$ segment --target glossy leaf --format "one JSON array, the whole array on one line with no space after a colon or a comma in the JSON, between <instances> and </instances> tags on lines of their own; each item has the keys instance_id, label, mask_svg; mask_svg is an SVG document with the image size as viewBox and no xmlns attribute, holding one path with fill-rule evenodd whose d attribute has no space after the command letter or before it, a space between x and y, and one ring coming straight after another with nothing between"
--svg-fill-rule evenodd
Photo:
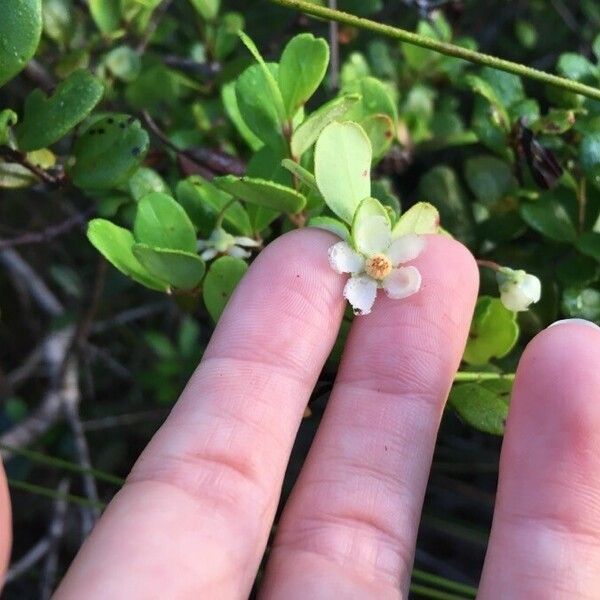
<instances>
[{"instance_id":1,"label":"glossy leaf","mask_svg":"<svg viewBox=\"0 0 600 600\"><path fill-rule=\"evenodd\" d=\"M317 141L315 149L315 177L320 191L330 209L345 222L351 224L356 210L360 202L371 195L370 174L372 151L369 139L364 131L358 124L351 122L340 123L333 122L324 129Z\"/></svg>"},{"instance_id":2,"label":"glossy leaf","mask_svg":"<svg viewBox=\"0 0 600 600\"><path fill-rule=\"evenodd\" d=\"M440 216L438 210L432 205L426 202L419 202L412 207L405 213L400 218L393 229L393 237L396 238L404 235L415 234L434 234L439 232Z\"/></svg>"},{"instance_id":3,"label":"glossy leaf","mask_svg":"<svg viewBox=\"0 0 600 600\"><path fill-rule=\"evenodd\" d=\"M510 352L518 340L519 332L519 327L516 320L516 314L504 307L499 299L487 296L483 296L478 299L463 359L467 364L478 365L484 365L493 358L502 358Z\"/></svg>"},{"instance_id":4,"label":"glossy leaf","mask_svg":"<svg viewBox=\"0 0 600 600\"><path fill-rule=\"evenodd\" d=\"M277 101L269 89L264 71L260 65L252 65L245 70L236 81L235 87L237 107L244 123L263 143L270 145L279 145L282 139L284 122L281 118L276 106ZM274 64L267 64L273 75L277 74L278 65Z\"/></svg>"},{"instance_id":5,"label":"glossy leaf","mask_svg":"<svg viewBox=\"0 0 600 600\"><path fill-rule=\"evenodd\" d=\"M294 37L286 46L281 56L278 74L278 82L288 119L292 118L301 106L307 102L317 89L325 75L329 61L329 46L323 38L315 38L311 33L303 33Z\"/></svg>"},{"instance_id":6,"label":"glossy leaf","mask_svg":"<svg viewBox=\"0 0 600 600\"><path fill-rule=\"evenodd\" d=\"M46 147L58 141L89 114L101 99L104 91L102 83L94 76L86 70L78 70L73 73L57 87L51 97L47 98L41 90L36 89L26 98L23 120L15 130L19 146L22 150L29 151Z\"/></svg>"},{"instance_id":7,"label":"glossy leaf","mask_svg":"<svg viewBox=\"0 0 600 600\"><path fill-rule=\"evenodd\" d=\"M236 93L236 82L232 81L224 85L221 90L221 97L223 105L228 117L233 123L237 129L240 135L252 150L256 151L262 147L263 143L259 137L254 134L244 120L239 109Z\"/></svg>"},{"instance_id":8,"label":"glossy leaf","mask_svg":"<svg viewBox=\"0 0 600 600\"><path fill-rule=\"evenodd\" d=\"M592 288L569 288L564 291L561 304L563 312L567 317L574 318L581 318L596 322L600 322L600 292Z\"/></svg>"},{"instance_id":9,"label":"glossy leaf","mask_svg":"<svg viewBox=\"0 0 600 600\"><path fill-rule=\"evenodd\" d=\"M217 178L212 182L220 189L241 200L266 208L286 213L293 214L302 211L306 203L306 199L303 195L291 188L277 184L271 181L256 178L244 177L237 177L229 175Z\"/></svg>"},{"instance_id":10,"label":"glossy leaf","mask_svg":"<svg viewBox=\"0 0 600 600\"><path fill-rule=\"evenodd\" d=\"M371 143L374 160L378 160L386 154L390 147L395 137L394 128L394 123L389 116L382 114L375 114L368 117L361 121L361 125L369 138Z\"/></svg>"},{"instance_id":11,"label":"glossy leaf","mask_svg":"<svg viewBox=\"0 0 600 600\"><path fill-rule=\"evenodd\" d=\"M478 156L467 160L465 164L465 175L468 185L479 201L485 205L490 206L494 204L500 200L515 186L516 182L510 165L503 161L493 156Z\"/></svg>"},{"instance_id":12,"label":"glossy leaf","mask_svg":"<svg viewBox=\"0 0 600 600\"><path fill-rule=\"evenodd\" d=\"M141 126L140 122L127 115L113 114L94 121L76 142L74 150L75 164L69 171L74 184L82 189L101 190L113 189L126 182L131 175L139 168L149 148L149 138L147 133Z\"/></svg>"},{"instance_id":13,"label":"glossy leaf","mask_svg":"<svg viewBox=\"0 0 600 600\"><path fill-rule=\"evenodd\" d=\"M211 21L215 19L218 14L220 6L220 0L190 0L192 4L200 16L207 21Z\"/></svg>"},{"instance_id":14,"label":"glossy leaf","mask_svg":"<svg viewBox=\"0 0 600 600\"><path fill-rule=\"evenodd\" d=\"M457 413L464 422L482 432L497 435L503 435L509 408L509 396L500 394L490 390L478 383L465 383L454 386L448 398L448 403Z\"/></svg>"},{"instance_id":15,"label":"glossy leaf","mask_svg":"<svg viewBox=\"0 0 600 600\"><path fill-rule=\"evenodd\" d=\"M192 290L199 285L205 272L205 264L197 254L178 250L158 248L136 243L133 247L133 254L143 266L151 275L168 283L170 287L183 290Z\"/></svg>"},{"instance_id":16,"label":"glossy leaf","mask_svg":"<svg viewBox=\"0 0 600 600\"><path fill-rule=\"evenodd\" d=\"M310 115L298 128L293 134L291 144L291 150L294 157L299 158L313 145L325 127L333 121L340 120L362 97L357 94L349 94L332 100Z\"/></svg>"},{"instance_id":17,"label":"glossy leaf","mask_svg":"<svg viewBox=\"0 0 600 600\"><path fill-rule=\"evenodd\" d=\"M282 162L282 166L286 169L305 186L312 192L314 192L320 195L316 182L316 180L313 174L296 162L290 159L284 159Z\"/></svg>"},{"instance_id":18,"label":"glossy leaf","mask_svg":"<svg viewBox=\"0 0 600 600\"><path fill-rule=\"evenodd\" d=\"M0 145L8 144L10 137L10 131L13 126L18 122L18 118L17 114L13 111L9 109L5 109L0 112Z\"/></svg>"},{"instance_id":19,"label":"glossy leaf","mask_svg":"<svg viewBox=\"0 0 600 600\"><path fill-rule=\"evenodd\" d=\"M533 202L522 205L520 211L522 218L533 228L549 239L559 242L574 242L577 236L575 227L564 207L556 200L552 198L542 198L537 202Z\"/></svg>"},{"instance_id":20,"label":"glossy leaf","mask_svg":"<svg viewBox=\"0 0 600 600\"><path fill-rule=\"evenodd\" d=\"M108 53L104 60L107 67L114 77L124 82L131 82L138 78L141 71L141 59L138 53L128 46L123 45L115 48Z\"/></svg>"},{"instance_id":21,"label":"glossy leaf","mask_svg":"<svg viewBox=\"0 0 600 600\"><path fill-rule=\"evenodd\" d=\"M209 313L214 320L218 321L230 298L238 284L248 269L248 265L241 259L228 256L224 256L213 262L210 267L203 284L203 296L204 302Z\"/></svg>"},{"instance_id":22,"label":"glossy leaf","mask_svg":"<svg viewBox=\"0 0 600 600\"><path fill-rule=\"evenodd\" d=\"M167 194L154 192L142 198L138 203L134 226L134 234L137 242L156 248L175 250L192 253L196 252L197 241L193 224L182 206Z\"/></svg>"},{"instance_id":23,"label":"glossy leaf","mask_svg":"<svg viewBox=\"0 0 600 600\"><path fill-rule=\"evenodd\" d=\"M207 238L215 227L217 218L223 214L223 223L233 228L234 232L247 236L251 236L253 231L248 214L242 205L238 202L233 200L232 196L221 190L205 179L199 176L192 176L179 182L176 189L176 199L183 206L191 220L203 237Z\"/></svg>"},{"instance_id":24,"label":"glossy leaf","mask_svg":"<svg viewBox=\"0 0 600 600\"><path fill-rule=\"evenodd\" d=\"M26 65L35 53L40 40L42 29L42 0L5 0L0 8L0 87L19 73Z\"/></svg>"},{"instance_id":25,"label":"glossy leaf","mask_svg":"<svg viewBox=\"0 0 600 600\"><path fill-rule=\"evenodd\" d=\"M600 262L600 233L594 232L585 232L578 240L576 245L580 252L595 259L596 261Z\"/></svg>"},{"instance_id":26,"label":"glossy leaf","mask_svg":"<svg viewBox=\"0 0 600 600\"><path fill-rule=\"evenodd\" d=\"M139 201L145 196L153 192L160 192L168 194L170 193L169 187L161 176L153 169L146 167L140 167L131 177L128 182L128 188L134 200Z\"/></svg>"},{"instance_id":27,"label":"glossy leaf","mask_svg":"<svg viewBox=\"0 0 600 600\"><path fill-rule=\"evenodd\" d=\"M245 22L244 18L240 13L234 12L228 12L220 18L215 38L214 49L215 60L221 61L227 58L235 49L239 42L239 34L244 28Z\"/></svg>"},{"instance_id":28,"label":"glossy leaf","mask_svg":"<svg viewBox=\"0 0 600 600\"><path fill-rule=\"evenodd\" d=\"M165 291L168 287L166 283L154 277L142 266L134 255L132 250L135 240L131 232L103 219L95 219L89 222L87 233L88 238L97 250L114 266L121 272L139 283L154 290Z\"/></svg>"},{"instance_id":29,"label":"glossy leaf","mask_svg":"<svg viewBox=\"0 0 600 600\"><path fill-rule=\"evenodd\" d=\"M89 0L88 4L92 17L98 28L105 35L111 34L118 30L120 26L121 16L121 0Z\"/></svg>"}]
</instances>

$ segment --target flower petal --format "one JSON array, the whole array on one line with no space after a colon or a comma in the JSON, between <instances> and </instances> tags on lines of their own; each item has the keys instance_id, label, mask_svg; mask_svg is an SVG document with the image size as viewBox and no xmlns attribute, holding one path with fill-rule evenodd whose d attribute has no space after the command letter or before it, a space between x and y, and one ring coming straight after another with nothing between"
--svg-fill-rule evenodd
<instances>
[{"instance_id":1,"label":"flower petal","mask_svg":"<svg viewBox=\"0 0 600 600\"><path fill-rule=\"evenodd\" d=\"M530 299L531 303L536 303L540 300L541 296L541 283L539 279L535 276L528 273L521 284L521 288L524 294Z\"/></svg>"},{"instance_id":2,"label":"flower petal","mask_svg":"<svg viewBox=\"0 0 600 600\"><path fill-rule=\"evenodd\" d=\"M243 236L237 236L233 239L235 240L235 244L240 246L253 248L258 247L262 244L261 243L251 238Z\"/></svg>"},{"instance_id":3,"label":"flower petal","mask_svg":"<svg viewBox=\"0 0 600 600\"><path fill-rule=\"evenodd\" d=\"M352 234L357 248L361 253L368 257L378 253L384 252L389 246L391 242L391 228L389 220L383 216L377 215L373 215L360 220L354 225Z\"/></svg>"},{"instance_id":4,"label":"flower petal","mask_svg":"<svg viewBox=\"0 0 600 600\"><path fill-rule=\"evenodd\" d=\"M214 248L208 248L202 252L200 256L203 261L208 261L216 257L218 253L218 251Z\"/></svg>"},{"instance_id":5,"label":"flower petal","mask_svg":"<svg viewBox=\"0 0 600 600\"><path fill-rule=\"evenodd\" d=\"M344 296L352 306L355 315L367 315L370 313L377 296L377 282L366 275L361 275L357 277L350 277L347 282L344 288Z\"/></svg>"},{"instance_id":6,"label":"flower petal","mask_svg":"<svg viewBox=\"0 0 600 600\"><path fill-rule=\"evenodd\" d=\"M364 266L364 261L363 257L354 251L350 245L345 242L339 242L329 248L329 261L332 268L339 273L357 273L362 271Z\"/></svg>"},{"instance_id":7,"label":"flower petal","mask_svg":"<svg viewBox=\"0 0 600 600\"><path fill-rule=\"evenodd\" d=\"M408 297L416 293L420 290L422 279L419 270L412 266L393 269L390 275L383 280L382 284L385 291L390 298L395 299L400 299Z\"/></svg>"},{"instance_id":8,"label":"flower petal","mask_svg":"<svg viewBox=\"0 0 600 600\"><path fill-rule=\"evenodd\" d=\"M424 237L416 235L410 234L399 237L399 238L392 242L392 243L385 253L390 259L395 267L396 266L413 260L419 256L425 247L426 241Z\"/></svg>"},{"instance_id":9,"label":"flower petal","mask_svg":"<svg viewBox=\"0 0 600 600\"><path fill-rule=\"evenodd\" d=\"M244 259L251 256L251 252L240 247L234 245L227 250L227 254L232 257Z\"/></svg>"}]
</instances>

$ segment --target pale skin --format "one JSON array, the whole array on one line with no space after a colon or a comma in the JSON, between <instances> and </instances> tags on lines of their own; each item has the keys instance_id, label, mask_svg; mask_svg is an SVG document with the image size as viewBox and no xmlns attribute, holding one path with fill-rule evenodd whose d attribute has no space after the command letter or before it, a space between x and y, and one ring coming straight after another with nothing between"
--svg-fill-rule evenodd
<instances>
[{"instance_id":1,"label":"pale skin","mask_svg":"<svg viewBox=\"0 0 600 600\"><path fill-rule=\"evenodd\" d=\"M284 235L262 252L234 295L199 366L165 424L149 444L75 560L55 595L56 599L242 599L248 596L269 536L291 447L306 405L342 320L344 276L332 272L327 261L327 249L335 240L328 233L306 230ZM312 449L280 522L260 592L261 599L395 599L407 596L417 529L440 417L464 348L478 288L478 270L470 253L457 242L431 235L423 253L414 263L423 275L421 292L400 302L380 295L371 315L355 319L331 398ZM550 599L599 598L600 577L600 329L569 322L541 332L528 346L519 365L503 448L494 524L478 596L484 599ZM0 483L0 561L6 565L10 544L9 501L3 474Z\"/></svg>"}]
</instances>

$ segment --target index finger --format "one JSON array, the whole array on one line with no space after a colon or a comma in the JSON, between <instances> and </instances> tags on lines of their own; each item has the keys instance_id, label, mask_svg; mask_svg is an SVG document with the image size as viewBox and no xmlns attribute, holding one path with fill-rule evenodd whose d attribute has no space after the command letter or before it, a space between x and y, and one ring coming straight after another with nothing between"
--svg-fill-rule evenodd
<instances>
[{"instance_id":1,"label":"index finger","mask_svg":"<svg viewBox=\"0 0 600 600\"><path fill-rule=\"evenodd\" d=\"M307 230L284 235L260 254L229 303L201 363L169 417L139 459L125 485L108 508L75 561L57 593L57 598L112 598L155 597L165 590L174 598L203 596L222 599L243 597L249 593L268 538L288 457L304 410L324 362L333 345L343 313L342 279L329 269L326 252L334 239L325 232Z\"/></svg>"}]
</instances>

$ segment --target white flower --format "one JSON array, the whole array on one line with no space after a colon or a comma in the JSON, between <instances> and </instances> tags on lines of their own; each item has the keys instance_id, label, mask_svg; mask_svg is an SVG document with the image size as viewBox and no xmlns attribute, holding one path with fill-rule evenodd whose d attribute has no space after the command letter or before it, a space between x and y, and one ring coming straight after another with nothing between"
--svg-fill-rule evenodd
<instances>
[{"instance_id":1,"label":"white flower","mask_svg":"<svg viewBox=\"0 0 600 600\"><path fill-rule=\"evenodd\" d=\"M402 264L415 259L422 251L425 245L425 238L413 234L401 236L394 239L389 219L381 215L371 214L354 222L352 234L356 250L346 242L340 242L329 248L329 260L332 268L339 273L347 273L352 274L344 289L344 297L349 301L357 315L365 315L370 313L376 298L378 288L383 288L389 297L395 299L405 298L418 292L421 286L421 274L415 266L402 267Z\"/></svg>"},{"instance_id":2,"label":"white flower","mask_svg":"<svg viewBox=\"0 0 600 600\"><path fill-rule=\"evenodd\" d=\"M541 297L541 283L539 279L533 275L529 274L522 270L513 270L507 267L502 267L497 273L497 279L501 296L501 303L508 309L515 312L527 311L530 305L539 301Z\"/></svg>"},{"instance_id":3,"label":"white flower","mask_svg":"<svg viewBox=\"0 0 600 600\"><path fill-rule=\"evenodd\" d=\"M233 236L221 228L217 228L212 233L208 240L198 240L198 250L202 252L200 256L204 261L208 261L220 254L226 254L238 258L247 258L252 254L243 248L255 248L260 247L260 243L248 237L238 236Z\"/></svg>"}]
</instances>

